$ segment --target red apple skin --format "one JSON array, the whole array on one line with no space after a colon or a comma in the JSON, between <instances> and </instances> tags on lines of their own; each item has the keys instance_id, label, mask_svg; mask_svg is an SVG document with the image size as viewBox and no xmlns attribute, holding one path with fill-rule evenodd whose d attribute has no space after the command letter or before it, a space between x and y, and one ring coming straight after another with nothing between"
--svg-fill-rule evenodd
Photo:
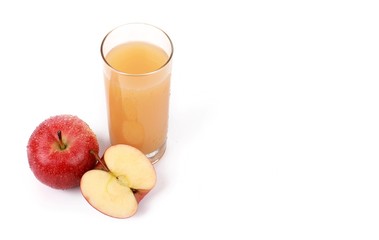
<instances>
[{"instance_id":1,"label":"red apple skin","mask_svg":"<svg viewBox=\"0 0 379 240\"><path fill-rule=\"evenodd\" d=\"M68 189L78 187L82 176L85 172L94 168L96 164L96 157L89 151L99 152L99 145L95 134L86 123L77 116L69 115L56 115L45 120L36 127L29 139L27 147L27 155L30 168L38 180L46 185L56 189ZM61 131L62 140L66 147L61 149L59 143L58 131Z\"/></svg>"},{"instance_id":2,"label":"red apple skin","mask_svg":"<svg viewBox=\"0 0 379 240\"><path fill-rule=\"evenodd\" d=\"M150 191L151 190L138 189L133 191L134 193L135 198L136 198L138 204Z\"/></svg>"}]
</instances>

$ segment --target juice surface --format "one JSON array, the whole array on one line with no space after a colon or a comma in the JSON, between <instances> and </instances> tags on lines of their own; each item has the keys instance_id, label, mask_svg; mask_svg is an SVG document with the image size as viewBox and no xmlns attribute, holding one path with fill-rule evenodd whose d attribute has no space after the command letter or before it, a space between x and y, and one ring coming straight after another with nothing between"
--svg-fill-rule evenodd
<instances>
[{"instance_id":1,"label":"juice surface","mask_svg":"<svg viewBox=\"0 0 379 240\"><path fill-rule=\"evenodd\" d=\"M148 43L140 42L131 42L119 45L114 48L107 54L106 59L109 64L115 69L121 72L132 74L142 74L152 72L159 69L161 67L167 62L168 58L167 54L160 48L154 45Z\"/></svg>"},{"instance_id":2,"label":"juice surface","mask_svg":"<svg viewBox=\"0 0 379 240\"><path fill-rule=\"evenodd\" d=\"M105 71L105 77L106 93L108 105L108 121L111 144L115 144L122 143L131 145L138 148L146 154L156 150L164 144L166 140L168 125L168 119L170 84L170 66L166 65L168 58L167 54L160 48L154 45L142 42L130 42L115 47L107 54L106 59L107 63L113 67Z\"/></svg>"}]
</instances>

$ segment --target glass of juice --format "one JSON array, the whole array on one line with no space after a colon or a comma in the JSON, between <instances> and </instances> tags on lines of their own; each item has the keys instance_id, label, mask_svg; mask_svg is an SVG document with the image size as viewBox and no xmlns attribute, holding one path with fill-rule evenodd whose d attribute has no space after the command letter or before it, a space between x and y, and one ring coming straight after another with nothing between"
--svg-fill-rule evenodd
<instances>
[{"instance_id":1,"label":"glass of juice","mask_svg":"<svg viewBox=\"0 0 379 240\"><path fill-rule=\"evenodd\" d=\"M104 70L105 92L107 104L108 123L110 143L113 145L118 144L127 144L135 147L142 151L155 164L163 155L166 149L166 144L168 129L170 86L173 50L173 45L169 36L161 29L147 23L129 23L117 27L110 31L104 38L101 44L101 53L104 64Z\"/></svg>"}]
</instances>

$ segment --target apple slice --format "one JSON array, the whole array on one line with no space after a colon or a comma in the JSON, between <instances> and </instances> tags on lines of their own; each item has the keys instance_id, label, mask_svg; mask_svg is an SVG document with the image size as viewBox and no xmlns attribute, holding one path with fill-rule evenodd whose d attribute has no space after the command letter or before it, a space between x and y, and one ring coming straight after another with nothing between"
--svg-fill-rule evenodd
<instances>
[{"instance_id":1,"label":"apple slice","mask_svg":"<svg viewBox=\"0 0 379 240\"><path fill-rule=\"evenodd\" d=\"M136 213L139 203L148 192L155 186L156 180L156 172L150 160L138 149L128 145L122 144L118 144L110 147L106 150L102 159L97 156L98 161L97 168L86 172L81 179L80 186L82 194L89 204L96 209L106 215L117 218L127 218L132 216Z\"/></svg>"}]
</instances>

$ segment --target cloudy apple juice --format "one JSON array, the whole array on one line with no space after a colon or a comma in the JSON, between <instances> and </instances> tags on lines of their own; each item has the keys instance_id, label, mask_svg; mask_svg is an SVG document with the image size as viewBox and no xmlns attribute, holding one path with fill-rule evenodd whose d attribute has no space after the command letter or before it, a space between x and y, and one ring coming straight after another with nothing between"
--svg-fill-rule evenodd
<instances>
[{"instance_id":1,"label":"cloudy apple juice","mask_svg":"<svg viewBox=\"0 0 379 240\"><path fill-rule=\"evenodd\" d=\"M144 154L149 154L165 147L168 128L169 100L170 90L170 72L169 55L161 48L155 45L145 42L139 41L118 44L106 54L105 59L107 65L105 69L105 81L106 97L108 109L108 124L110 141L112 145L122 143L133 146L141 150Z\"/></svg>"}]
</instances>

